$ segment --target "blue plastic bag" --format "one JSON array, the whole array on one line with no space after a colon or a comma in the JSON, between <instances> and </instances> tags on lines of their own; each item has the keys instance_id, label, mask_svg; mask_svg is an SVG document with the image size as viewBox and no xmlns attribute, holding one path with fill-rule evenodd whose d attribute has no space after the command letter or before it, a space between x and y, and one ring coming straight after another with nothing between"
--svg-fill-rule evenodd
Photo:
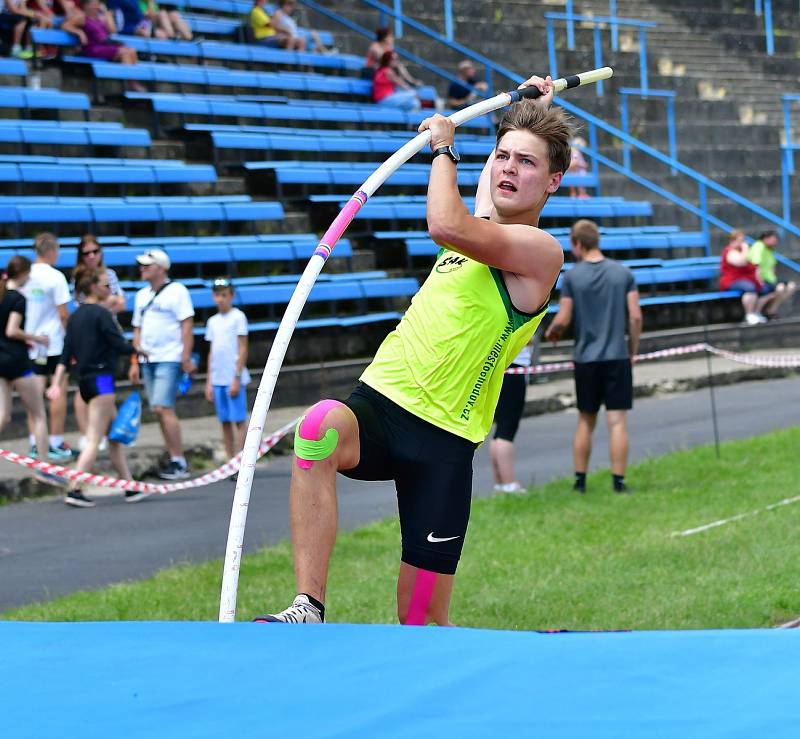
<instances>
[{"instance_id":1,"label":"blue plastic bag","mask_svg":"<svg viewBox=\"0 0 800 739\"><path fill-rule=\"evenodd\" d=\"M141 421L141 397L139 391L132 391L121 405L108 433L108 438L112 441L118 442L127 445L134 443L137 437Z\"/></svg>"}]
</instances>

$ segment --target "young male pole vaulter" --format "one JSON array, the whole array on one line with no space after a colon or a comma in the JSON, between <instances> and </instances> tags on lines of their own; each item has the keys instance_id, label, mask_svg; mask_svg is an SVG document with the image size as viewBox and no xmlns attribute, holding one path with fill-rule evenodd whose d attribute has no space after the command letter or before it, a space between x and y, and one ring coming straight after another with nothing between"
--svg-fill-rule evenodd
<instances>
[{"instance_id":1,"label":"young male pole vaulter","mask_svg":"<svg viewBox=\"0 0 800 739\"><path fill-rule=\"evenodd\" d=\"M553 95L552 80L533 76L523 86L536 85L543 94L537 101L523 100L508 109L498 129L496 146L480 177L473 217L460 197L456 176L458 156L453 147L455 126L439 114L423 121L419 130L431 130L432 160L427 199L427 221L431 237L442 247L435 265L398 326L386 338L354 391L344 403L326 399L311 407L296 429L290 504L297 595L292 604L280 613L258 617L255 621L323 623L328 569L337 529L336 472L361 480L395 480L402 537L402 554L397 587L397 610L400 623L450 625L449 604L469 519L474 451L490 431L505 369L530 340L544 314L563 261L563 251L554 237L537 228L540 213L550 194L556 191L569 164L573 126L560 108L550 108Z\"/></svg>"}]
</instances>

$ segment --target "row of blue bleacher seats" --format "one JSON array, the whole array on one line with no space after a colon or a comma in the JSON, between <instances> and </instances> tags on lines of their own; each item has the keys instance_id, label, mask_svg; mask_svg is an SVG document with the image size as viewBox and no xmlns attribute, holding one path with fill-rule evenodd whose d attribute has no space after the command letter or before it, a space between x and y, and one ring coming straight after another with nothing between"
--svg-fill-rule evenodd
<instances>
[{"instance_id":1,"label":"row of blue bleacher seats","mask_svg":"<svg viewBox=\"0 0 800 739\"><path fill-rule=\"evenodd\" d=\"M216 170L210 165L189 165L178 163L165 166L142 164L128 164L122 165L110 163L90 164L67 163L61 161L53 164L43 163L0 163L0 183L17 184L22 191L27 184L82 184L86 185L109 184L140 184L149 185L203 183L215 183L217 179Z\"/></svg>"},{"instance_id":2,"label":"row of blue bleacher seats","mask_svg":"<svg viewBox=\"0 0 800 739\"><path fill-rule=\"evenodd\" d=\"M309 73L279 72L261 72L231 69L224 67L181 64L153 63L144 62L134 65L122 65L111 62L96 61L85 57L65 57L63 61L87 66L96 80L135 80L143 82L166 83L181 85L198 85L206 88L219 87L247 88L261 90L289 91L330 95L344 95L369 99L371 95L371 82L357 78L333 76ZM436 92L428 88L428 98Z\"/></svg>"},{"instance_id":3,"label":"row of blue bleacher seats","mask_svg":"<svg viewBox=\"0 0 800 739\"><path fill-rule=\"evenodd\" d=\"M140 53L153 56L165 56L175 58L185 58L201 61L209 60L292 66L302 65L342 71L356 71L363 67L363 58L345 54L322 55L309 52L304 53L255 45L238 44L215 41L175 41L118 34L113 37L114 41L134 48ZM35 44L71 48L80 45L76 36L63 30L33 29L32 37ZM0 65L0 74L25 76L18 66L9 67L5 73ZM75 57L65 57L63 61L75 61Z\"/></svg>"},{"instance_id":4,"label":"row of blue bleacher seats","mask_svg":"<svg viewBox=\"0 0 800 739\"><path fill-rule=\"evenodd\" d=\"M221 118L272 120L284 123L295 121L318 124L324 126L345 124L395 126L407 129L414 128L431 113L408 111L372 104L331 104L306 100L291 100L262 102L250 96L246 99L242 96L231 96L141 92L125 92L125 98L131 102L137 101L150 106L156 116L174 114L181 117L183 126L186 116L197 116L214 119ZM484 115L463 125L466 130L480 129L485 131L491 129L491 120Z\"/></svg>"},{"instance_id":5,"label":"row of blue bleacher seats","mask_svg":"<svg viewBox=\"0 0 800 739\"><path fill-rule=\"evenodd\" d=\"M136 256L149 248L161 248L166 251L174 265L191 265L196 267L196 274L201 274L203 267L214 266L219 272L237 274L241 265L250 263L260 265L271 262L282 262L287 264L289 269L297 269L301 263L309 259L318 245L318 237L313 234L262 234L257 236L136 238L119 237L100 237L99 241L104 247L104 261L109 267L129 270L136 274ZM33 259L33 252L30 239L2 239L0 243L0 263L4 263L15 254L21 254ZM73 268L77 258L77 237L60 239L63 245L56 266L63 269ZM338 242L331 257L333 261L342 260L351 267L352 247L350 240L345 238ZM336 273L325 272L319 277L323 280L333 279ZM278 275L269 279L278 279Z\"/></svg>"},{"instance_id":6,"label":"row of blue bleacher seats","mask_svg":"<svg viewBox=\"0 0 800 739\"><path fill-rule=\"evenodd\" d=\"M0 109L30 111L28 110L81 111L88 112L91 106L88 96L82 93L69 93L54 89L43 88L36 90L23 87L5 86L0 89Z\"/></svg>"},{"instance_id":7,"label":"row of blue bleacher seats","mask_svg":"<svg viewBox=\"0 0 800 739\"><path fill-rule=\"evenodd\" d=\"M275 221L281 226L285 214L281 203L264 201L250 202L246 195L235 199L216 197L168 197L158 196L153 198L143 197L108 198L2 197L0 201L0 225L14 226L18 234L26 224L47 224L56 229L63 224L79 224L85 228L93 228L101 224L119 223L126 224L149 222L162 231L170 223L196 224L202 222L218 222L224 231L231 222L251 223L254 229L259 221Z\"/></svg>"},{"instance_id":8,"label":"row of blue bleacher seats","mask_svg":"<svg viewBox=\"0 0 800 739\"><path fill-rule=\"evenodd\" d=\"M283 187L287 185L302 185L307 195L309 186L350 187L359 185L378 165L374 163L348 162L336 163L291 161L245 162L244 167L249 176L248 182L260 193L273 186L281 200L284 195ZM390 176L381 187L425 187L428 183L430 166L421 164L406 164ZM458 166L457 177L458 186L472 187L477 186L482 169L482 163L471 167L467 166ZM599 180L592 174L581 175L567 174L562 181L562 187L575 187L596 188Z\"/></svg>"},{"instance_id":9,"label":"row of blue bleacher seats","mask_svg":"<svg viewBox=\"0 0 800 739\"><path fill-rule=\"evenodd\" d=\"M648 201L628 201L621 199L594 198L582 199L553 196L546 203L541 214L543 218L633 218L648 217L652 215L652 204ZM425 196L393 197L378 196L370 199L356 215L356 219L367 220L402 221L416 220L420 221L425 219ZM313 195L308 198L313 203L322 203L334 200L342 208L346 202L339 196ZM474 205L474 198L464 198L464 202L471 211Z\"/></svg>"},{"instance_id":10,"label":"row of blue bleacher seats","mask_svg":"<svg viewBox=\"0 0 800 739\"><path fill-rule=\"evenodd\" d=\"M365 131L362 136L340 136L335 132L322 133L316 136L306 135L243 133L220 131L211 131L207 133L214 150L250 151L262 152L266 155L272 152L318 152L326 154L371 155L392 153L400 147L396 137L373 135ZM493 149L494 143L489 139L459 142L459 151L463 157L470 157L486 159Z\"/></svg>"},{"instance_id":11,"label":"row of blue bleacher seats","mask_svg":"<svg viewBox=\"0 0 800 739\"><path fill-rule=\"evenodd\" d=\"M24 146L35 145L90 146L129 146L148 147L152 144L149 131L141 129L86 125L82 126L71 125L67 126L46 125L54 122L21 120L16 122L12 119L4 119L0 124L0 144L11 144Z\"/></svg>"}]
</instances>

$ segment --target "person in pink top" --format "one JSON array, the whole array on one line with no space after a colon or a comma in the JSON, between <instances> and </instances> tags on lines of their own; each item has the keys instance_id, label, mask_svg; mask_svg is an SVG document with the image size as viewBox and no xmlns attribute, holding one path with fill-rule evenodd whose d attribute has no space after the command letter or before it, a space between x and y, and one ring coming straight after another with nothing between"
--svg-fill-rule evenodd
<instances>
[{"instance_id":1,"label":"person in pink top","mask_svg":"<svg viewBox=\"0 0 800 739\"><path fill-rule=\"evenodd\" d=\"M362 74L363 78L371 79L379 66L385 52L394 51L394 35L389 27L381 27L376 30L376 40L371 43L366 53L365 64ZM399 78L409 85L414 86L419 86L423 84L421 80L415 78L395 55L392 64L393 69Z\"/></svg>"},{"instance_id":2,"label":"person in pink top","mask_svg":"<svg viewBox=\"0 0 800 739\"><path fill-rule=\"evenodd\" d=\"M99 0L81 0L81 12L76 13L62 24L62 29L76 35L81 42L81 55L101 60L118 62L122 64L133 65L138 63L138 57L135 49L112 41L110 36L117 31L111 14L101 6ZM137 81L131 79L130 86L134 91L144 92L146 88Z\"/></svg>"},{"instance_id":3,"label":"person in pink top","mask_svg":"<svg viewBox=\"0 0 800 739\"><path fill-rule=\"evenodd\" d=\"M418 110L421 106L417 93L405 82L398 76L392 66L395 55L394 51L387 51L383 55L379 66L375 72L373 80L373 101L378 104L400 108L406 110Z\"/></svg>"}]
</instances>

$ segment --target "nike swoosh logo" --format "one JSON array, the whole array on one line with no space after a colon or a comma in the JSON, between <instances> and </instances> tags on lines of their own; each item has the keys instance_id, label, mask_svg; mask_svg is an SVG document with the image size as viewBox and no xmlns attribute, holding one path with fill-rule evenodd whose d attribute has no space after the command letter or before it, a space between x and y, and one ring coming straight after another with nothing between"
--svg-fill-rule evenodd
<instances>
[{"instance_id":1,"label":"nike swoosh logo","mask_svg":"<svg viewBox=\"0 0 800 739\"><path fill-rule=\"evenodd\" d=\"M433 532L431 531L427 537L427 541L431 543L439 543L453 540L461 537L458 536L448 537L435 537Z\"/></svg>"}]
</instances>

